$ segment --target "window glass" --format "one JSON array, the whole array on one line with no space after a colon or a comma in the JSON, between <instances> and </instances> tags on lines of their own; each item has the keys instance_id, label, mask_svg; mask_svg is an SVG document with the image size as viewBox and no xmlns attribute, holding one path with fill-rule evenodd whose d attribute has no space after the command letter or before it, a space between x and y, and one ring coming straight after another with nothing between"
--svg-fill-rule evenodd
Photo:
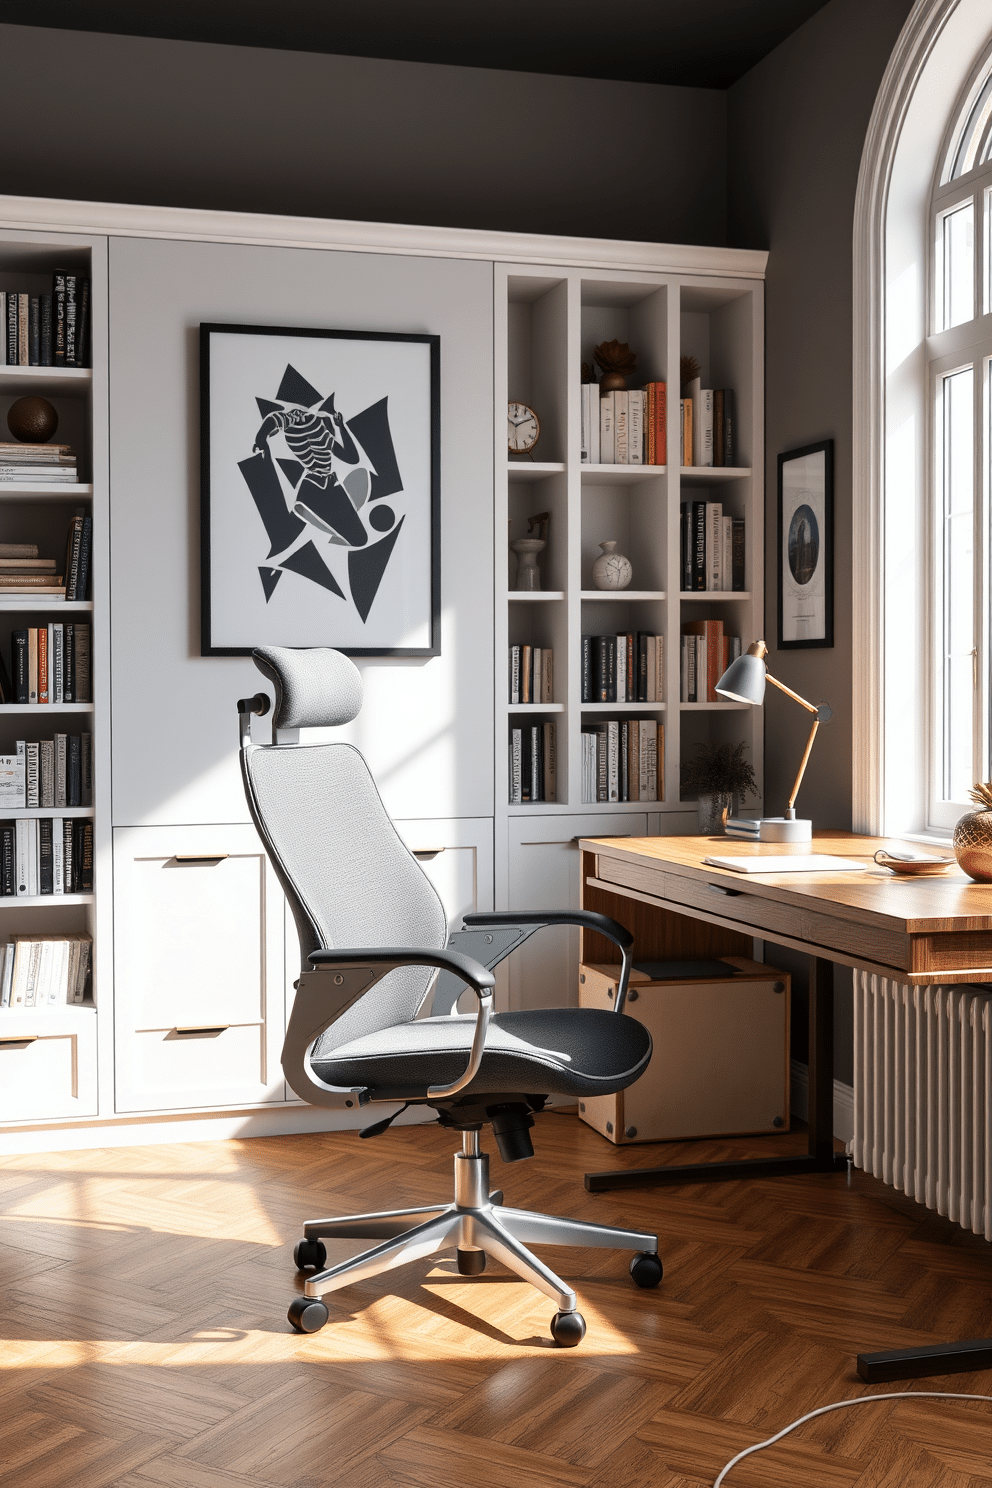
<instances>
[{"instance_id":1,"label":"window glass","mask_svg":"<svg viewBox=\"0 0 992 1488\"><path fill-rule=\"evenodd\" d=\"M969 201L944 214L940 220L941 240L939 258L943 281L942 290L942 328L947 329L973 319L974 313L974 203Z\"/></svg>"},{"instance_id":2,"label":"window glass","mask_svg":"<svg viewBox=\"0 0 992 1488\"><path fill-rule=\"evenodd\" d=\"M942 792L945 800L963 802L974 781L975 571L974 550L974 371L970 367L941 379L941 452L942 510L941 536L943 744Z\"/></svg>"}]
</instances>

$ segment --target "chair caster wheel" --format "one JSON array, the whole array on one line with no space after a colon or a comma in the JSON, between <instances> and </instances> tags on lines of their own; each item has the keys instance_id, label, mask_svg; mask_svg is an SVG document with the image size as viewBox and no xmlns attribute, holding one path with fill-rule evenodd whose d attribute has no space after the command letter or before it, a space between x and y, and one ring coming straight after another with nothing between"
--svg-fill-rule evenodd
<instances>
[{"instance_id":1,"label":"chair caster wheel","mask_svg":"<svg viewBox=\"0 0 992 1488\"><path fill-rule=\"evenodd\" d=\"M663 1278L663 1266L657 1253L639 1252L633 1258L629 1267L630 1274L637 1286L645 1289L657 1287Z\"/></svg>"},{"instance_id":2,"label":"chair caster wheel","mask_svg":"<svg viewBox=\"0 0 992 1488\"><path fill-rule=\"evenodd\" d=\"M328 1309L322 1301L298 1296L290 1305L287 1316L294 1329L300 1333L315 1333L327 1322L329 1315Z\"/></svg>"},{"instance_id":3,"label":"chair caster wheel","mask_svg":"<svg viewBox=\"0 0 992 1488\"><path fill-rule=\"evenodd\" d=\"M500 1206L504 1204L504 1192L498 1189L491 1192L489 1196L489 1202L493 1205Z\"/></svg>"},{"instance_id":4,"label":"chair caster wheel","mask_svg":"<svg viewBox=\"0 0 992 1488\"><path fill-rule=\"evenodd\" d=\"M558 1311L551 1321L550 1330L555 1342L561 1347L576 1347L584 1336L586 1331L586 1324L581 1314L576 1311L563 1312Z\"/></svg>"},{"instance_id":5,"label":"chair caster wheel","mask_svg":"<svg viewBox=\"0 0 992 1488\"><path fill-rule=\"evenodd\" d=\"M301 1239L294 1248L294 1260L297 1270L301 1271L311 1268L319 1271L324 1269L327 1260L326 1249L322 1241L318 1239Z\"/></svg>"},{"instance_id":6,"label":"chair caster wheel","mask_svg":"<svg viewBox=\"0 0 992 1488\"><path fill-rule=\"evenodd\" d=\"M467 1249L457 1248L457 1264L458 1270L461 1275L469 1276L481 1274L486 1268L486 1254L484 1250L478 1249Z\"/></svg>"}]
</instances>

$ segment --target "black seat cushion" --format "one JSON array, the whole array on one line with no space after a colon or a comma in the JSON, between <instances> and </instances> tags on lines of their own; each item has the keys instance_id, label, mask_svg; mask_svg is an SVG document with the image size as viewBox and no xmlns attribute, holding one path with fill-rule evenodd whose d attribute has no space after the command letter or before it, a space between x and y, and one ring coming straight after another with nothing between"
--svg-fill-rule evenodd
<instances>
[{"instance_id":1,"label":"black seat cushion","mask_svg":"<svg viewBox=\"0 0 992 1488\"><path fill-rule=\"evenodd\" d=\"M502 1013L493 1016L479 1073L463 1095L528 1091L536 1094L597 1095L613 1093L630 1085L646 1070L653 1048L648 1030L635 1019L603 1009L553 1008ZM465 1070L476 1018L449 1016L423 1019L390 1026L323 1053L319 1042L311 1063L318 1077L330 1085L404 1089L451 1083Z\"/></svg>"}]
</instances>

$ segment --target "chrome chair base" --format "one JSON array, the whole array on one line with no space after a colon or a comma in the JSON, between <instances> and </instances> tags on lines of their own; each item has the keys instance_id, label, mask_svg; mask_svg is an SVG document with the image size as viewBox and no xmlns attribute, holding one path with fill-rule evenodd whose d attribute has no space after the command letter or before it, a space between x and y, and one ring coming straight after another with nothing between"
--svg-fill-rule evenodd
<instances>
[{"instance_id":1,"label":"chrome chair base","mask_svg":"<svg viewBox=\"0 0 992 1488\"><path fill-rule=\"evenodd\" d=\"M658 1243L654 1234L544 1215L494 1203L489 1188L488 1156L479 1150L479 1133L463 1132L463 1150L454 1156L454 1202L446 1205L424 1206L363 1215L311 1220L304 1224L304 1240L356 1238L382 1242L350 1259L307 1276L304 1288L305 1299L318 1299L326 1293L455 1246L461 1252L484 1251L556 1301L560 1315L576 1312L576 1293L526 1247L532 1244L544 1244L628 1249L656 1256Z\"/></svg>"}]
</instances>

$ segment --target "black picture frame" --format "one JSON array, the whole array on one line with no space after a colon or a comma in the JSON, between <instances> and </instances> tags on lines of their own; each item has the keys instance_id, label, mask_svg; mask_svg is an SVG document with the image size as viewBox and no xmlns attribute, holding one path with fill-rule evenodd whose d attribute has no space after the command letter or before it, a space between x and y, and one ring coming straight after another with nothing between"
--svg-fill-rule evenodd
<instances>
[{"instance_id":1,"label":"black picture frame","mask_svg":"<svg viewBox=\"0 0 992 1488\"><path fill-rule=\"evenodd\" d=\"M834 440L826 439L778 455L777 504L777 644L779 651L834 647Z\"/></svg>"},{"instance_id":2,"label":"black picture frame","mask_svg":"<svg viewBox=\"0 0 992 1488\"><path fill-rule=\"evenodd\" d=\"M429 658L441 652L440 419L440 335L205 322L200 325L200 427L201 655L249 655L256 644L331 645L349 656Z\"/></svg>"}]
</instances>

